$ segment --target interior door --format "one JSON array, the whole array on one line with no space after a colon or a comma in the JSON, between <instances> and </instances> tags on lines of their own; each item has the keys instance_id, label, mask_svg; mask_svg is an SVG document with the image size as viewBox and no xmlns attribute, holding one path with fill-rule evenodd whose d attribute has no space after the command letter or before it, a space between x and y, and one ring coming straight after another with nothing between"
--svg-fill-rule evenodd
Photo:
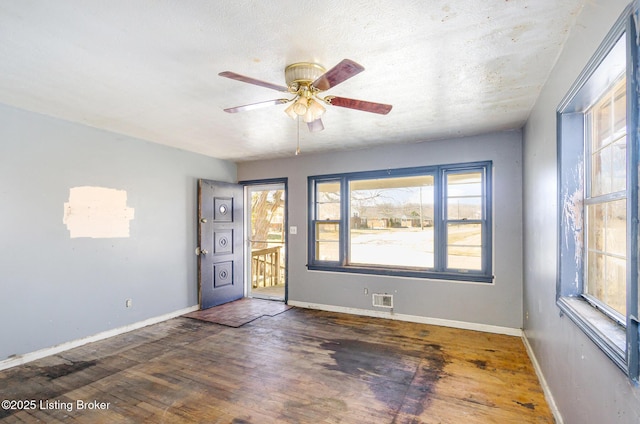
<instances>
[{"instance_id":1,"label":"interior door","mask_svg":"<svg viewBox=\"0 0 640 424\"><path fill-rule=\"evenodd\" d=\"M206 180L200 179L198 186L198 272L199 296L201 309L205 309L242 298L244 294L243 206L243 186L229 183Z\"/></svg>"}]
</instances>

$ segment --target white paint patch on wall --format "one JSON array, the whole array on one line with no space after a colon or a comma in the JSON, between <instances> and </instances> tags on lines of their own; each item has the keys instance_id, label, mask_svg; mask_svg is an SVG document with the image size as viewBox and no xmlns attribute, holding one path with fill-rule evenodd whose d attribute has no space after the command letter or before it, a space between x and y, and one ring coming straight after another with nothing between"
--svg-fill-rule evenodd
<instances>
[{"instance_id":1,"label":"white paint patch on wall","mask_svg":"<svg viewBox=\"0 0 640 424\"><path fill-rule=\"evenodd\" d=\"M134 209L127 206L127 191L101 187L84 186L71 188L69 194L69 201L64 203L64 212L63 221L70 233L71 238L87 237L92 238L129 238L129 223L134 217Z\"/></svg>"}]
</instances>

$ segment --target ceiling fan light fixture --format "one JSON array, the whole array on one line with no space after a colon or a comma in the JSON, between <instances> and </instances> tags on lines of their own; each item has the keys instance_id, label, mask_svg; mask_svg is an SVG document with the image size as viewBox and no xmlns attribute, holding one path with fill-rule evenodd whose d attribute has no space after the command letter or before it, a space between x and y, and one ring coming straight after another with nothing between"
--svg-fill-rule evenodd
<instances>
[{"instance_id":1,"label":"ceiling fan light fixture","mask_svg":"<svg viewBox=\"0 0 640 424\"><path fill-rule=\"evenodd\" d=\"M294 102L293 106L293 110L297 115L302 116L306 114L308 109L308 99L304 96L299 96L297 100Z\"/></svg>"},{"instance_id":2,"label":"ceiling fan light fixture","mask_svg":"<svg viewBox=\"0 0 640 424\"><path fill-rule=\"evenodd\" d=\"M313 111L314 116L316 119L321 117L326 111L325 107L318 101L315 98L311 98L309 104L309 109Z\"/></svg>"},{"instance_id":3,"label":"ceiling fan light fixture","mask_svg":"<svg viewBox=\"0 0 640 424\"><path fill-rule=\"evenodd\" d=\"M298 116L295 112L294 109L295 103L293 103L289 105L284 111L289 117L295 120Z\"/></svg>"},{"instance_id":4,"label":"ceiling fan light fixture","mask_svg":"<svg viewBox=\"0 0 640 424\"><path fill-rule=\"evenodd\" d=\"M302 117L304 122L306 123L313 122L315 119L312 112L311 108L308 108L306 112Z\"/></svg>"},{"instance_id":5,"label":"ceiling fan light fixture","mask_svg":"<svg viewBox=\"0 0 640 424\"><path fill-rule=\"evenodd\" d=\"M319 77L325 73L325 69L320 65L313 63L302 62L300 63L296 63L289 65L285 68L285 80L288 87L308 86Z\"/></svg>"}]
</instances>

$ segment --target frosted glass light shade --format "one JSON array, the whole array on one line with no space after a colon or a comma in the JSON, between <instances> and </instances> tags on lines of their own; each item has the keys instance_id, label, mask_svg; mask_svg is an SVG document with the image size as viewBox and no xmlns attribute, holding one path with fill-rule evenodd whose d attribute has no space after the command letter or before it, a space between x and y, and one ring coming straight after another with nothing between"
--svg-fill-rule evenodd
<instances>
[{"instance_id":1,"label":"frosted glass light shade","mask_svg":"<svg viewBox=\"0 0 640 424\"><path fill-rule=\"evenodd\" d=\"M287 115L293 119L295 119L299 116L295 113L294 109L295 103L293 103L287 107L284 111Z\"/></svg>"},{"instance_id":2,"label":"frosted glass light shade","mask_svg":"<svg viewBox=\"0 0 640 424\"><path fill-rule=\"evenodd\" d=\"M319 118L324 114L326 110L322 105L321 103L316 100L312 98L312 99L309 100L309 105L308 107L312 114L314 118L314 120Z\"/></svg>"},{"instance_id":3,"label":"frosted glass light shade","mask_svg":"<svg viewBox=\"0 0 640 424\"><path fill-rule=\"evenodd\" d=\"M306 97L300 96L295 102L293 105L293 110L296 114L301 116L305 114L307 112L308 106L308 101Z\"/></svg>"}]
</instances>

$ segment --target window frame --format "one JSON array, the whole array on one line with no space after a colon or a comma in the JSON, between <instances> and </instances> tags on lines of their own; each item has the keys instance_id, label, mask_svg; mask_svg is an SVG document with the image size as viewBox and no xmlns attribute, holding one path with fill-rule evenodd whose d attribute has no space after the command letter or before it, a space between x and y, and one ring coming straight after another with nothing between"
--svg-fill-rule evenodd
<instances>
[{"instance_id":1,"label":"window frame","mask_svg":"<svg viewBox=\"0 0 640 424\"><path fill-rule=\"evenodd\" d=\"M309 176L308 181L308 262L307 266L309 270L381 275L488 283L493 283L492 266L493 248L492 230L493 226L492 195L492 161L480 161L476 162L428 166ZM434 182L434 268L423 268L349 263L350 211L350 182L358 180L392 178L433 175ZM482 237L481 270L477 271L473 270L446 268L446 228L447 218L446 175L467 172L481 172L483 177L482 182L482 219L473 222L481 224ZM340 207L341 215L339 221L340 234L339 239L339 261L325 261L316 259L316 228L317 220L316 184L340 181Z\"/></svg>"},{"instance_id":2,"label":"window frame","mask_svg":"<svg viewBox=\"0 0 640 424\"><path fill-rule=\"evenodd\" d=\"M562 314L567 316L634 382L638 382L640 349L638 327L638 115L640 98L637 93L638 83L633 77L639 71L635 21L638 11L635 1L625 9L557 108L558 212L558 225L556 303ZM612 73L610 69L620 69L626 76L626 115L627 119L626 198L627 215L626 222L626 314L622 324L585 295L587 253L588 249L584 241L587 230L585 223L586 207L590 202L589 167L591 148L587 143L588 111L614 83L620 73ZM625 50L620 54L616 49L623 36L625 41Z\"/></svg>"}]
</instances>

